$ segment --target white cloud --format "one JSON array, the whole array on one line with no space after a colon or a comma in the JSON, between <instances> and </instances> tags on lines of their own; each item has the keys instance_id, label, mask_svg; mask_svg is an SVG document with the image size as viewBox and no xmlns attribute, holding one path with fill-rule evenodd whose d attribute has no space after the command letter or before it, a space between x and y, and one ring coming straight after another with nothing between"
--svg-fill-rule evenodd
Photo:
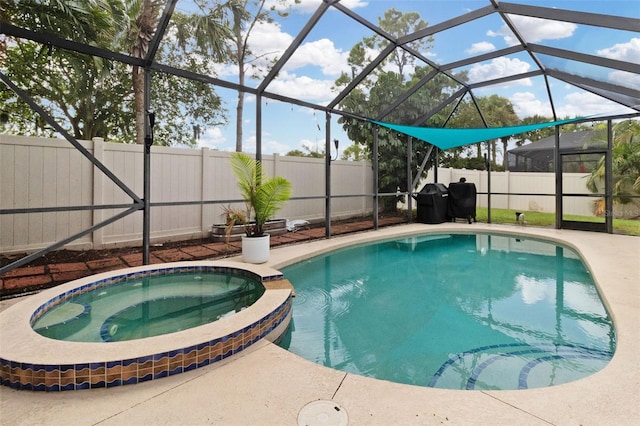
<instances>
[{"instance_id":1,"label":"white cloud","mask_svg":"<svg viewBox=\"0 0 640 426\"><path fill-rule=\"evenodd\" d=\"M256 152L256 139L257 139L255 135L251 135L253 136L246 137L244 141L243 140L242 148L243 152L254 153ZM263 148L264 148L265 144L264 139L263 141ZM267 153L264 150L264 149L263 150L263 153ZM263 137L264 138L264 134Z\"/></svg>"},{"instance_id":2,"label":"white cloud","mask_svg":"<svg viewBox=\"0 0 640 426\"><path fill-rule=\"evenodd\" d=\"M613 71L608 74L608 78L610 82L626 87L632 88L640 91L640 74L634 74L624 71Z\"/></svg>"},{"instance_id":3,"label":"white cloud","mask_svg":"<svg viewBox=\"0 0 640 426\"><path fill-rule=\"evenodd\" d=\"M292 6L292 10L301 13L313 13L318 7L321 4L322 0L300 0L300 3Z\"/></svg>"},{"instance_id":4,"label":"white cloud","mask_svg":"<svg viewBox=\"0 0 640 426\"><path fill-rule=\"evenodd\" d=\"M633 63L640 63L640 38L632 38L628 43L620 43L608 48L597 50L597 54L608 58L626 61Z\"/></svg>"},{"instance_id":5,"label":"white cloud","mask_svg":"<svg viewBox=\"0 0 640 426\"><path fill-rule=\"evenodd\" d=\"M300 3L292 6L292 10L303 13L311 13L315 11L322 2L322 0L300 0ZM353 9L365 7L368 5L368 1L356 0L341 0L341 4L346 7L353 10Z\"/></svg>"},{"instance_id":6,"label":"white cloud","mask_svg":"<svg viewBox=\"0 0 640 426\"><path fill-rule=\"evenodd\" d=\"M237 75L237 67L232 64L220 64L212 62L208 62L207 65L210 75L215 76L221 78L227 78L231 76Z\"/></svg>"},{"instance_id":7,"label":"white cloud","mask_svg":"<svg viewBox=\"0 0 640 426\"><path fill-rule=\"evenodd\" d=\"M491 62L487 63L476 64L470 68L468 75L470 83L479 82L524 73L529 71L530 65L526 62L522 61L517 58L511 59L504 57L500 57L492 60ZM515 81L515 83L523 85L531 85L531 81L527 79Z\"/></svg>"},{"instance_id":8,"label":"white cloud","mask_svg":"<svg viewBox=\"0 0 640 426\"><path fill-rule=\"evenodd\" d=\"M512 22L526 42L534 43L546 40L566 38L572 36L574 32L577 28L577 24L516 15L508 15ZM502 36L506 44L511 46L520 43L507 25L503 25L498 31L490 31L486 34L493 37L498 36Z\"/></svg>"},{"instance_id":9,"label":"white cloud","mask_svg":"<svg viewBox=\"0 0 640 426\"><path fill-rule=\"evenodd\" d=\"M280 25L276 21L270 22L261 21L257 23L252 30L249 40L249 44L253 50L260 54L273 51L283 51L290 45L294 38L289 34L282 31Z\"/></svg>"},{"instance_id":10,"label":"white cloud","mask_svg":"<svg viewBox=\"0 0 640 426\"><path fill-rule=\"evenodd\" d=\"M489 42L483 41L484 42L473 43L471 47L465 51L466 53L471 54L483 53L491 51L493 51L496 49L494 45L493 44Z\"/></svg>"},{"instance_id":11,"label":"white cloud","mask_svg":"<svg viewBox=\"0 0 640 426\"><path fill-rule=\"evenodd\" d=\"M628 43L620 43L608 48L597 50L597 54L607 58L620 60L635 63L640 63L640 38L632 38Z\"/></svg>"},{"instance_id":12,"label":"white cloud","mask_svg":"<svg viewBox=\"0 0 640 426\"><path fill-rule=\"evenodd\" d=\"M263 154L279 154L283 155L290 151L291 147L272 138L272 137L269 133L265 132L262 136L262 148ZM257 136L253 135L246 138L243 143L243 151L250 153L256 153L256 137Z\"/></svg>"},{"instance_id":13,"label":"white cloud","mask_svg":"<svg viewBox=\"0 0 640 426\"><path fill-rule=\"evenodd\" d=\"M350 9L353 9L360 8L368 6L368 2L367 1L357 0L341 0L341 4Z\"/></svg>"},{"instance_id":14,"label":"white cloud","mask_svg":"<svg viewBox=\"0 0 640 426\"><path fill-rule=\"evenodd\" d=\"M260 22L253 28L248 41L252 53L252 57L247 59L257 58L251 62L252 66L247 68L247 77L262 77L273 60L280 57L293 40L292 36L282 31L280 25L275 22ZM216 64L214 63L210 65L212 74L224 78L238 75L238 66L232 63L226 64Z\"/></svg>"},{"instance_id":15,"label":"white cloud","mask_svg":"<svg viewBox=\"0 0 640 426\"><path fill-rule=\"evenodd\" d=\"M514 112L521 118L523 118L535 115L546 116L551 116L551 109L549 101L540 101L532 92L516 92L509 99L514 107Z\"/></svg>"},{"instance_id":16,"label":"white cloud","mask_svg":"<svg viewBox=\"0 0 640 426\"><path fill-rule=\"evenodd\" d=\"M277 154L284 155L288 152L291 151L291 147L287 145L274 140L270 140L263 143L263 152L266 154Z\"/></svg>"},{"instance_id":17,"label":"white cloud","mask_svg":"<svg viewBox=\"0 0 640 426\"><path fill-rule=\"evenodd\" d=\"M301 76L299 77L294 74L289 74L285 72L281 72L279 76L268 87L268 91L289 96L293 98L306 100L325 101L332 98L332 92L331 88L335 82L332 80L324 80L314 79L307 76Z\"/></svg>"},{"instance_id":18,"label":"white cloud","mask_svg":"<svg viewBox=\"0 0 640 426\"><path fill-rule=\"evenodd\" d=\"M516 285L521 291L521 295L522 301L526 304L534 304L541 301L551 299L553 295L553 286L546 282L523 275L516 276Z\"/></svg>"},{"instance_id":19,"label":"white cloud","mask_svg":"<svg viewBox=\"0 0 640 426\"><path fill-rule=\"evenodd\" d=\"M618 103L613 102L594 94L587 92L573 92L564 97L565 104L556 107L558 117L562 117L585 116L601 114L614 114L620 112L621 107Z\"/></svg>"},{"instance_id":20,"label":"white cloud","mask_svg":"<svg viewBox=\"0 0 640 426\"><path fill-rule=\"evenodd\" d=\"M604 57L628 62L637 64L640 63L640 38L633 38L628 41L630 42L616 44L608 48L597 50L597 54ZM611 82L635 89L640 89L640 75L622 71L611 71L608 76Z\"/></svg>"},{"instance_id":21,"label":"white cloud","mask_svg":"<svg viewBox=\"0 0 640 426\"><path fill-rule=\"evenodd\" d=\"M348 56L348 52L344 52L334 46L333 41L325 39L302 44L284 67L284 69L291 70L305 66L312 65L320 67L324 75L333 76L338 77L343 71L348 73L349 69L347 64Z\"/></svg>"},{"instance_id":22,"label":"white cloud","mask_svg":"<svg viewBox=\"0 0 640 426\"><path fill-rule=\"evenodd\" d=\"M204 133L199 141L198 146L203 147L214 149L219 149L227 142L226 138L223 133L221 128L217 127L206 129Z\"/></svg>"},{"instance_id":23,"label":"white cloud","mask_svg":"<svg viewBox=\"0 0 640 426\"><path fill-rule=\"evenodd\" d=\"M556 97L554 99L555 107L558 118L582 116L588 116L602 114L614 114L620 112L621 106L618 104L591 93L587 92L572 92L562 98ZM521 118L536 115L552 117L552 110L549 101L537 99L535 94L530 92L518 92L509 97L516 113Z\"/></svg>"},{"instance_id":24,"label":"white cloud","mask_svg":"<svg viewBox=\"0 0 640 426\"><path fill-rule=\"evenodd\" d=\"M325 143L324 139L318 139L314 141L307 139L301 139L299 144L300 148L303 152L306 151L313 152L317 151L319 152L323 150L324 148L324 143Z\"/></svg>"},{"instance_id":25,"label":"white cloud","mask_svg":"<svg viewBox=\"0 0 640 426\"><path fill-rule=\"evenodd\" d=\"M290 46L294 38L289 34L282 31L280 25L275 22L259 22L253 29L250 35L248 43L252 52L257 59L252 65L265 68L268 63L276 58L280 57L285 50Z\"/></svg>"},{"instance_id":26,"label":"white cloud","mask_svg":"<svg viewBox=\"0 0 640 426\"><path fill-rule=\"evenodd\" d=\"M343 71L348 72L349 68L347 64L348 53L336 48L330 39L321 39L302 44L282 69L274 81L270 85L268 90L276 93L308 100L325 100L330 97L330 88L333 84L334 80ZM283 32L277 23L262 23L254 28L249 41L252 52L258 59L251 64L257 67L248 69L247 74L253 77L263 77L272 60L280 56L293 41L293 37ZM322 75L332 77L330 81L308 77L298 77L290 71L309 66L319 67ZM237 75L237 69L232 66L221 71L219 75Z\"/></svg>"}]
</instances>

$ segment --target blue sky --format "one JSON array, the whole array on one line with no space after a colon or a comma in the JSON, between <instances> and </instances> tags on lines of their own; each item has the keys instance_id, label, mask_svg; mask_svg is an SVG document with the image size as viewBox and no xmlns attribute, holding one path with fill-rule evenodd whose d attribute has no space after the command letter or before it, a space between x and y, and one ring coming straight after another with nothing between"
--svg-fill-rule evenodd
<instances>
[{"instance_id":1,"label":"blue sky","mask_svg":"<svg viewBox=\"0 0 640 426\"><path fill-rule=\"evenodd\" d=\"M347 56L352 46L371 32L335 10L329 10L267 90L319 104L325 104L335 97L333 83L342 71L349 71ZM640 63L640 34L544 20L514 16L528 42L604 57ZM269 100L263 106L263 154L285 153L293 149L323 150L325 135L325 113ZM426 53L430 60L443 64L510 46L515 43L513 35L496 13L436 35L434 44ZM373 0L341 0L343 4L374 23L391 7L403 12L417 11L430 26L490 4L489 0L407 0L403 1ZM256 27L250 40L253 51L260 54L262 61L279 55L287 48L318 6L321 0L302 0L301 4L292 7L289 17ZM496 94L510 99L521 118L533 115L551 116L549 99L541 76L475 91L477 96ZM558 80L549 79L557 113L560 118L601 114L625 113L629 110ZM640 18L640 1L636 0L523 0L516 3ZM479 81L537 69L528 54L520 53L465 67L471 79ZM231 119L229 125L207 129L199 145L222 150L235 150L235 92L219 90ZM587 77L596 77L615 82L623 82L626 86L640 90L639 75L626 75L595 67L577 68L575 63L542 57L550 66ZM247 94L245 103L243 147L246 152L255 152L255 98ZM331 139L340 139L340 151L351 143L337 123L338 116L333 116ZM219 78L237 82L237 72L233 66L214 66ZM252 80L247 84L257 86L260 80Z\"/></svg>"}]
</instances>

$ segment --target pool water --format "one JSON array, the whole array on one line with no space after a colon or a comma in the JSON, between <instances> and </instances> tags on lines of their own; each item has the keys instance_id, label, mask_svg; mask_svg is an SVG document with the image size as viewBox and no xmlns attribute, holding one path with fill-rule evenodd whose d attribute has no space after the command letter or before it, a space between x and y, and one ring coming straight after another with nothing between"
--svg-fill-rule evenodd
<instances>
[{"instance_id":1,"label":"pool water","mask_svg":"<svg viewBox=\"0 0 640 426\"><path fill-rule=\"evenodd\" d=\"M316 363L351 373L408 384L453 389L522 389L551 386L580 379L601 370L610 360L615 349L615 331L589 272L576 252L570 248L535 239L489 234L430 234L344 249L310 259L283 269L284 276L294 285L296 294L290 331L281 344L286 349Z\"/></svg>"},{"instance_id":2,"label":"pool water","mask_svg":"<svg viewBox=\"0 0 640 426\"><path fill-rule=\"evenodd\" d=\"M213 272L187 272L137 278L98 288L73 297L49 310L32 324L34 330L44 336L59 340L89 342L108 342L138 339L176 332L212 322L240 311L254 303L265 291L264 286L256 280L245 276Z\"/></svg>"}]
</instances>

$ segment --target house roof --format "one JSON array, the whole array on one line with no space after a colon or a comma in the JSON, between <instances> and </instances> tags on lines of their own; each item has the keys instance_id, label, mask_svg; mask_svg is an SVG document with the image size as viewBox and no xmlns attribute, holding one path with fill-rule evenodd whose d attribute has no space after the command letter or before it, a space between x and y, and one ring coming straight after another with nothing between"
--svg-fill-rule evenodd
<instances>
[{"instance_id":1,"label":"house roof","mask_svg":"<svg viewBox=\"0 0 640 426\"><path fill-rule=\"evenodd\" d=\"M560 133L560 144L563 149L580 149L584 148L586 144L593 140L596 133L595 131L579 131L575 132ZM518 155L526 155L529 153L544 151L553 151L555 148L555 136L550 136L534 142L517 147L508 151L510 153Z\"/></svg>"}]
</instances>

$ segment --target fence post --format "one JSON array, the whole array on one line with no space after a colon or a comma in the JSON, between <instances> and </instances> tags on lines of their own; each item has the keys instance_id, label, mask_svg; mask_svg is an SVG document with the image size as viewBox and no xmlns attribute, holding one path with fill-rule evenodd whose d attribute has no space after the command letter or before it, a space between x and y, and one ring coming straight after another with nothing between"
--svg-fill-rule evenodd
<instances>
[{"instance_id":1,"label":"fence post","mask_svg":"<svg viewBox=\"0 0 640 426\"><path fill-rule=\"evenodd\" d=\"M360 163L362 168L361 173L361 189L360 193L365 194L369 192L368 190L371 185L371 180L367 176L368 171L371 167L371 163L365 160L361 160ZM365 197L361 197L361 204L362 212L366 212L367 205L368 201L368 196L363 196Z\"/></svg>"},{"instance_id":2,"label":"fence post","mask_svg":"<svg viewBox=\"0 0 640 426\"><path fill-rule=\"evenodd\" d=\"M281 158L279 154L278 153L274 153L273 156L273 172L271 175L272 177L279 176L280 176L279 170L280 168L280 160Z\"/></svg>"},{"instance_id":3,"label":"fence post","mask_svg":"<svg viewBox=\"0 0 640 426\"><path fill-rule=\"evenodd\" d=\"M93 204L94 206L103 204L104 194L104 173L96 167L93 167L93 185L92 192ZM95 137L92 139L93 147L93 155L96 160L104 164L104 139L99 137ZM92 247L95 249L99 249L103 247L104 243L104 226L93 231L92 236ZM92 226L103 221L104 219L104 209L97 209L92 211Z\"/></svg>"},{"instance_id":4,"label":"fence post","mask_svg":"<svg viewBox=\"0 0 640 426\"><path fill-rule=\"evenodd\" d=\"M510 192L511 192L511 181L510 172L509 170L505 170L506 184L506 191L504 191L508 194L507 197L507 205L506 207L509 211L511 208L511 200L512 196Z\"/></svg>"},{"instance_id":5,"label":"fence post","mask_svg":"<svg viewBox=\"0 0 640 426\"><path fill-rule=\"evenodd\" d=\"M207 175L209 155L209 149L206 147L202 147L201 150L201 188L200 201L204 201L207 200L207 195L210 191L210 183L208 178L207 180ZM209 229L207 223L207 205L203 203L201 205L201 212L200 216L201 226L201 233L203 238L207 238ZM214 225L212 223L208 225Z\"/></svg>"}]
</instances>

